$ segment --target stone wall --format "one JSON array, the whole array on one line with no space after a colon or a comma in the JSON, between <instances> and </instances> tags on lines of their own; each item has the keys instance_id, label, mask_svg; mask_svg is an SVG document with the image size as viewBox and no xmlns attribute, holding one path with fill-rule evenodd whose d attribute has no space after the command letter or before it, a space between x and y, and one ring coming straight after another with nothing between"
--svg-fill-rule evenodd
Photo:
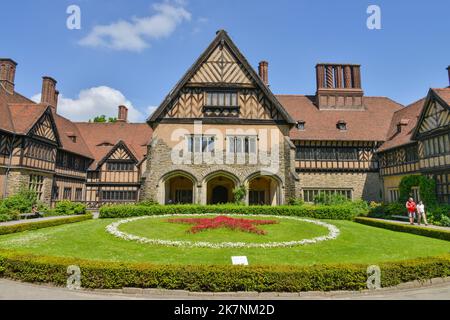
<instances>
[{"instance_id":1,"label":"stone wall","mask_svg":"<svg viewBox=\"0 0 450 320\"><path fill-rule=\"evenodd\" d=\"M42 190L42 196L41 201L42 201L50 206L53 180L53 174L47 173L43 173L38 171L34 171L26 169L14 169L9 172L7 179L7 196L13 195L19 192L23 188L28 188L31 174L39 175L44 177L43 185Z\"/></svg>"},{"instance_id":2,"label":"stone wall","mask_svg":"<svg viewBox=\"0 0 450 320\"><path fill-rule=\"evenodd\" d=\"M249 163L241 164L236 163L230 164L222 163L208 164L206 163L190 164L181 163L176 165L172 160L171 155L171 149L162 139L154 138L148 148L147 170L143 180L144 182L140 194L141 200L150 200L163 202L161 194L164 184L165 177L175 172L185 175L194 182L194 201L198 203L205 203L206 196L206 186L205 181L212 175L216 173L221 174L236 182L237 186L248 182L249 177L253 177L266 169L270 167L258 162L254 164ZM289 198L295 196L298 189L295 185L292 185L296 180L294 154L291 145L285 141L281 146L277 156L278 163L276 172L272 174L273 179L277 180L279 185L279 204L286 203Z\"/></svg>"},{"instance_id":3,"label":"stone wall","mask_svg":"<svg viewBox=\"0 0 450 320\"><path fill-rule=\"evenodd\" d=\"M378 172L362 173L354 172L356 173L341 173L309 172L300 172L299 175L301 188L318 189L352 189L353 199L363 199L367 201L382 201L382 192L383 186Z\"/></svg>"}]
</instances>

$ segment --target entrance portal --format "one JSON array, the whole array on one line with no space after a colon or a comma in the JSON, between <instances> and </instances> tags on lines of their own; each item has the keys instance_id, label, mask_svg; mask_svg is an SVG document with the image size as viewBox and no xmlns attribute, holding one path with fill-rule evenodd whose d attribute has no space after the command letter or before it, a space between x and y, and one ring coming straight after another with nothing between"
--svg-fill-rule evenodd
<instances>
[{"instance_id":1,"label":"entrance portal","mask_svg":"<svg viewBox=\"0 0 450 320\"><path fill-rule=\"evenodd\" d=\"M207 186L207 204L215 204L226 203L234 201L233 190L235 187L235 183L231 179L222 176L218 176L208 181Z\"/></svg>"}]
</instances>

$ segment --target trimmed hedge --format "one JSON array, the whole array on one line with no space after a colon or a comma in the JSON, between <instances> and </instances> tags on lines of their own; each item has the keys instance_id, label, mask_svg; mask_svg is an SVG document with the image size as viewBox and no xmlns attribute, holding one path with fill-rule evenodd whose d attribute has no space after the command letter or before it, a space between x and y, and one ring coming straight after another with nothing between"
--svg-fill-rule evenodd
<instances>
[{"instance_id":1,"label":"trimmed hedge","mask_svg":"<svg viewBox=\"0 0 450 320\"><path fill-rule=\"evenodd\" d=\"M164 205L152 205L148 206L138 205L127 205L105 206L100 209L100 218L125 218L139 216L170 214L204 214L208 213L215 214L238 214L269 215L292 216L307 217L321 219L344 220L351 220L362 213L361 208L350 203L335 206L319 205L285 206L249 206L227 205Z\"/></svg>"},{"instance_id":2,"label":"trimmed hedge","mask_svg":"<svg viewBox=\"0 0 450 320\"><path fill-rule=\"evenodd\" d=\"M0 226L0 235L2 235L32 230L56 226L88 220L93 218L93 214L87 214L83 215L75 216L65 218L49 220L40 221L23 223L17 224L12 225Z\"/></svg>"},{"instance_id":3,"label":"trimmed hedge","mask_svg":"<svg viewBox=\"0 0 450 320\"><path fill-rule=\"evenodd\" d=\"M71 265L78 265L81 270L81 284L83 288L114 289L129 287L173 289L194 291L223 292L247 291L270 292L330 291L339 290L361 290L366 288L367 274L366 272L368 265L354 264L303 266L237 266L201 265L197 266L186 265L121 264L123 263L81 260L69 258L45 257L0 250L0 276L22 281L38 283L50 283L61 286L65 286L68 277L66 268ZM439 257L434 257L379 264L381 271L381 283L383 287L394 286L404 282L450 276L450 254Z\"/></svg>"},{"instance_id":4,"label":"trimmed hedge","mask_svg":"<svg viewBox=\"0 0 450 320\"><path fill-rule=\"evenodd\" d=\"M402 224L386 221L371 219L373 218L356 217L353 221L363 224L371 226L378 227L400 232L404 232L422 236L424 236L444 240L450 241L450 231L415 226Z\"/></svg>"}]
</instances>

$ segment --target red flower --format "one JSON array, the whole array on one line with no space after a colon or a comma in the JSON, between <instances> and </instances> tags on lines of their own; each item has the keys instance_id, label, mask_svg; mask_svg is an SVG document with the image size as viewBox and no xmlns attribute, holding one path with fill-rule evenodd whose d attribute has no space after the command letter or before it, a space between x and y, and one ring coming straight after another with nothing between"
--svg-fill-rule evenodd
<instances>
[{"instance_id":1,"label":"red flower","mask_svg":"<svg viewBox=\"0 0 450 320\"><path fill-rule=\"evenodd\" d=\"M253 233L261 235L267 234L267 232L256 227L258 225L278 224L278 221L274 220L255 220L247 219L235 218L224 216L218 216L214 218L185 218L169 219L168 222L173 223L193 224L194 226L187 232L194 233L210 229L227 228L233 230L239 230L245 232Z\"/></svg>"}]
</instances>

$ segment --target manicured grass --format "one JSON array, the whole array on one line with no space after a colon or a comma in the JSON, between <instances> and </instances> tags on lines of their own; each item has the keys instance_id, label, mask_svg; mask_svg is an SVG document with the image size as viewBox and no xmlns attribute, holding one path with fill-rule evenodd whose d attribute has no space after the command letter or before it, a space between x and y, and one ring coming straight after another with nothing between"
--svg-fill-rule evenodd
<instances>
[{"instance_id":1,"label":"manicured grass","mask_svg":"<svg viewBox=\"0 0 450 320\"><path fill-rule=\"evenodd\" d=\"M141 220L131 222L120 226L118 230L139 236L153 239L189 241L194 242L203 241L215 243L222 242L231 242L235 241L251 243L278 242L299 240L321 236L328 234L328 230L324 227L301 221L280 218L249 216L245 216L246 219L258 219L278 221L278 224L258 226L258 229L267 231L267 235L259 235L252 233L231 230L223 228L201 232L194 234L186 232L193 226L188 224L168 223L168 218L152 218ZM192 215L187 218L212 218L217 215L208 215L198 216ZM234 218L244 218L241 216L231 216Z\"/></svg>"},{"instance_id":2,"label":"manicured grass","mask_svg":"<svg viewBox=\"0 0 450 320\"><path fill-rule=\"evenodd\" d=\"M167 247L136 243L116 238L105 231L105 227L118 219L102 219L15 234L0 236L0 248L9 249L49 256L72 257L96 260L130 262L148 262L162 264L231 264L231 256L244 255L248 257L250 264L309 265L327 263L364 263L371 264L388 261L394 261L420 257L434 256L450 252L450 242L367 226L348 221L326 221L338 227L342 233L337 239L316 244L289 248L257 249L219 249ZM323 234L327 232L323 228L299 231L303 228L313 228L317 226L305 223L295 226L301 238L307 237L309 232ZM148 220L142 220L134 226L133 233L141 233L146 236L158 230L151 230L143 226ZM215 230L208 234L212 230L195 235L201 237L229 237L221 230ZM175 228L179 231L188 230L188 225L169 224L165 227ZM241 232L234 232L234 240L239 241L248 234ZM266 230L282 225L260 226ZM286 233L295 233L294 226L290 226L294 229L286 228ZM162 228L158 233L161 237L166 229ZM121 231L132 226L122 225ZM186 237L185 233L181 232L178 236ZM258 237L256 234L247 236Z\"/></svg>"}]
</instances>

